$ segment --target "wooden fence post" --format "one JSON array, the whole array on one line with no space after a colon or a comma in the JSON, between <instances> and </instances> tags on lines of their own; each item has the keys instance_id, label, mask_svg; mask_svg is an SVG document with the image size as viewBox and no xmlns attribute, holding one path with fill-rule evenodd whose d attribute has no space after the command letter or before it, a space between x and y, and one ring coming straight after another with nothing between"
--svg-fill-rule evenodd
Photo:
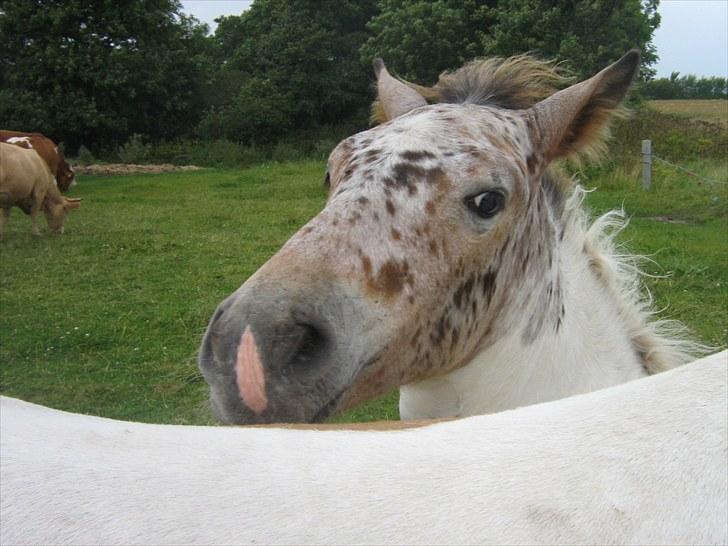
<instances>
[{"instance_id":1,"label":"wooden fence post","mask_svg":"<svg viewBox=\"0 0 728 546\"><path fill-rule=\"evenodd\" d=\"M644 190L649 190L651 186L651 167L652 163L651 140L641 140L642 152L642 184Z\"/></svg>"}]
</instances>

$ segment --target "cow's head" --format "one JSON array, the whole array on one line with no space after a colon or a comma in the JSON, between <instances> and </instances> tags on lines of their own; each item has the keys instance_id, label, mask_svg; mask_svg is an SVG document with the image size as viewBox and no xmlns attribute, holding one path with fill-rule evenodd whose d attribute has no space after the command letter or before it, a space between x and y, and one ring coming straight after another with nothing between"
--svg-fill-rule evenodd
<instances>
[{"instance_id":1,"label":"cow's head","mask_svg":"<svg viewBox=\"0 0 728 546\"><path fill-rule=\"evenodd\" d=\"M46 200L44 207L44 211L50 231L56 234L62 234L64 231L64 221L67 214L70 210L80 207L81 198L69 198L63 197L61 201L53 202Z\"/></svg>"},{"instance_id":2,"label":"cow's head","mask_svg":"<svg viewBox=\"0 0 728 546\"><path fill-rule=\"evenodd\" d=\"M56 174L56 180L58 188L63 192L65 192L75 185L75 173L71 166L66 161L63 152L57 147L55 148L59 159L58 168Z\"/></svg>"},{"instance_id":3,"label":"cow's head","mask_svg":"<svg viewBox=\"0 0 728 546\"><path fill-rule=\"evenodd\" d=\"M66 192L69 189L75 185L75 173L71 167L64 161L59 167L56 177L57 184L59 188L62 192Z\"/></svg>"}]
</instances>

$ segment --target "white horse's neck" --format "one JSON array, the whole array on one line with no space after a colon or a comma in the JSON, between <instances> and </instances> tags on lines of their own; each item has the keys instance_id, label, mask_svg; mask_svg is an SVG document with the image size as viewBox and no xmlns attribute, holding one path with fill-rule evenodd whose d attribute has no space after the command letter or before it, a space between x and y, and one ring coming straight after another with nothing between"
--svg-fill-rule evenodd
<instances>
[{"instance_id":1,"label":"white horse's neck","mask_svg":"<svg viewBox=\"0 0 728 546\"><path fill-rule=\"evenodd\" d=\"M559 272L565 312L559 329L545 327L536 339L530 343L524 340L523 332L534 313L543 312L532 305L519 313L519 321L493 344L488 346L466 365L442 376L403 386L400 390L400 413L402 419L413 419L484 414L562 398L611 386L645 376L647 372L632 343L635 332L634 324L645 318L624 297L621 302L604 279L598 277L590 263L592 257L585 253L585 242L594 243L604 235L590 236L577 218L568 225L567 231L557 250Z\"/></svg>"}]
</instances>

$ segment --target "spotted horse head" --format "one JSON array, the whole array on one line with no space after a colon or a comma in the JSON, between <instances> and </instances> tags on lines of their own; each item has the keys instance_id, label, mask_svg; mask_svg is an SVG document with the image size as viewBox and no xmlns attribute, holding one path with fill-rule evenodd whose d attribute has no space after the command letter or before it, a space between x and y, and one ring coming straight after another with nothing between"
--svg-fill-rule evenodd
<instances>
[{"instance_id":1,"label":"spotted horse head","mask_svg":"<svg viewBox=\"0 0 728 546\"><path fill-rule=\"evenodd\" d=\"M549 167L556 160L595 149L639 68L639 53L632 51L591 78L556 92L559 75L552 66L524 56L513 59L477 61L442 77L434 88L424 88L393 78L379 59L375 63L381 124L343 140L329 156L326 179L330 194L323 210L292 236L268 262L219 305L208 325L198 362L210 387L213 410L225 423L315 422L399 386L444 374L463 366L517 323L526 306L539 309L523 336L534 336L549 323L560 320L559 286L545 284L553 267L553 247L559 236L560 180Z\"/></svg>"}]
</instances>

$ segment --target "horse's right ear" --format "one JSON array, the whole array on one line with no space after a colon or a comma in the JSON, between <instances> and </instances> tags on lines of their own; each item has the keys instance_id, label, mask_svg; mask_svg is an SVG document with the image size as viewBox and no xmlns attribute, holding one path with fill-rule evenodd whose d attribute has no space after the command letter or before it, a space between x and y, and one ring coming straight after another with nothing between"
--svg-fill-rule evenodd
<instances>
[{"instance_id":1,"label":"horse's right ear","mask_svg":"<svg viewBox=\"0 0 728 546\"><path fill-rule=\"evenodd\" d=\"M638 50L631 50L620 59L591 78L567 88L538 103L527 111L532 143L535 149L535 163L543 167L552 160L597 149L603 141L611 118L619 110L619 106L627 93L640 65L640 55Z\"/></svg>"},{"instance_id":2,"label":"horse's right ear","mask_svg":"<svg viewBox=\"0 0 728 546\"><path fill-rule=\"evenodd\" d=\"M374 71L377 78L377 83L378 101L380 106L387 121L393 119L410 111L416 108L427 104L425 98L412 88L402 82L391 76L381 58L375 58L373 62Z\"/></svg>"}]
</instances>

